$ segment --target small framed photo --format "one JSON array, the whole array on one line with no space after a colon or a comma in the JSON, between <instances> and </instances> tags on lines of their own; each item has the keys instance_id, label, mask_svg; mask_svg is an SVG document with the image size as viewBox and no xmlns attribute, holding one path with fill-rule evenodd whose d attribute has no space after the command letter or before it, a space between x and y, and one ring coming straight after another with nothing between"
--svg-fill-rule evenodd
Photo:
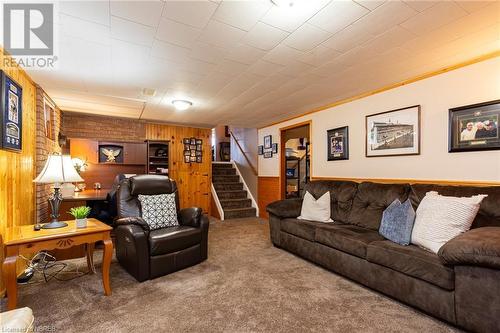
<instances>
[{"instance_id":1,"label":"small framed photo","mask_svg":"<svg viewBox=\"0 0 500 333\"><path fill-rule=\"evenodd\" d=\"M273 156L273 152L271 151L265 151L263 155L264 158L272 158Z\"/></svg>"},{"instance_id":2,"label":"small framed photo","mask_svg":"<svg viewBox=\"0 0 500 333\"><path fill-rule=\"evenodd\" d=\"M196 150L196 145L195 144L191 144L189 148L191 150Z\"/></svg>"},{"instance_id":3,"label":"small framed photo","mask_svg":"<svg viewBox=\"0 0 500 333\"><path fill-rule=\"evenodd\" d=\"M341 160L345 160L349 159L349 145L348 130L348 126L327 130L327 148L328 146L327 155L327 160L330 161Z\"/></svg>"},{"instance_id":4,"label":"small framed photo","mask_svg":"<svg viewBox=\"0 0 500 333\"><path fill-rule=\"evenodd\" d=\"M190 156L194 157L195 155L196 157L196 150L190 150Z\"/></svg>"},{"instance_id":5,"label":"small framed photo","mask_svg":"<svg viewBox=\"0 0 500 333\"><path fill-rule=\"evenodd\" d=\"M196 152L195 150L195 156L202 156L202 151L197 150Z\"/></svg>"},{"instance_id":6,"label":"small framed photo","mask_svg":"<svg viewBox=\"0 0 500 333\"><path fill-rule=\"evenodd\" d=\"M196 138L191 138L190 140L189 138L189 142L192 146L196 145Z\"/></svg>"},{"instance_id":7,"label":"small framed photo","mask_svg":"<svg viewBox=\"0 0 500 333\"><path fill-rule=\"evenodd\" d=\"M190 142L190 138L184 138L183 141L184 144L188 144L189 146Z\"/></svg>"},{"instance_id":8,"label":"small framed photo","mask_svg":"<svg viewBox=\"0 0 500 333\"><path fill-rule=\"evenodd\" d=\"M196 146L196 150L198 151L202 151L202 145L201 144L197 144Z\"/></svg>"},{"instance_id":9,"label":"small framed photo","mask_svg":"<svg viewBox=\"0 0 500 333\"><path fill-rule=\"evenodd\" d=\"M449 152L460 152L490 150L496 150L500 149L500 139L498 131L498 126L500 118L500 100L497 100L488 102L449 109Z\"/></svg>"},{"instance_id":10,"label":"small framed photo","mask_svg":"<svg viewBox=\"0 0 500 333\"><path fill-rule=\"evenodd\" d=\"M259 145L258 148L258 155L263 155L264 153L264 149L263 145Z\"/></svg>"},{"instance_id":11,"label":"small framed photo","mask_svg":"<svg viewBox=\"0 0 500 333\"><path fill-rule=\"evenodd\" d=\"M190 162L196 162L196 156L190 156Z\"/></svg>"},{"instance_id":12,"label":"small framed photo","mask_svg":"<svg viewBox=\"0 0 500 333\"><path fill-rule=\"evenodd\" d=\"M184 150L183 155L186 156L190 156L190 150Z\"/></svg>"},{"instance_id":13,"label":"small framed photo","mask_svg":"<svg viewBox=\"0 0 500 333\"><path fill-rule=\"evenodd\" d=\"M268 135L264 137L264 149L271 149L272 147L272 136L270 135Z\"/></svg>"},{"instance_id":14,"label":"small framed photo","mask_svg":"<svg viewBox=\"0 0 500 333\"><path fill-rule=\"evenodd\" d=\"M186 163L190 163L190 156L189 155L185 155L184 158L184 162Z\"/></svg>"},{"instance_id":15,"label":"small framed photo","mask_svg":"<svg viewBox=\"0 0 500 333\"><path fill-rule=\"evenodd\" d=\"M196 163L202 163L202 156L197 156L196 159Z\"/></svg>"},{"instance_id":16,"label":"small framed photo","mask_svg":"<svg viewBox=\"0 0 500 333\"><path fill-rule=\"evenodd\" d=\"M190 150L190 146L188 142L188 144L184 143L184 150Z\"/></svg>"},{"instance_id":17,"label":"small framed photo","mask_svg":"<svg viewBox=\"0 0 500 333\"><path fill-rule=\"evenodd\" d=\"M365 121L365 153L366 157L390 156L413 155L420 155L420 104L415 106L407 107L366 116Z\"/></svg>"},{"instance_id":18,"label":"small framed photo","mask_svg":"<svg viewBox=\"0 0 500 333\"><path fill-rule=\"evenodd\" d=\"M202 145L202 141L203 143L202 139L196 139L196 145Z\"/></svg>"},{"instance_id":19,"label":"small framed photo","mask_svg":"<svg viewBox=\"0 0 500 333\"><path fill-rule=\"evenodd\" d=\"M278 152L278 143L273 143L272 146L272 152L273 154L277 154Z\"/></svg>"}]
</instances>

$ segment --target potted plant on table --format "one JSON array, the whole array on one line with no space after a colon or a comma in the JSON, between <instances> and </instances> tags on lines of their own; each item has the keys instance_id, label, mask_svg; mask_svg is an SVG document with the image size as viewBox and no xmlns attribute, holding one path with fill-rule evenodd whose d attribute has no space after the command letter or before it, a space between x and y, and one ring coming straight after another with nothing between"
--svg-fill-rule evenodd
<instances>
[{"instance_id":1,"label":"potted plant on table","mask_svg":"<svg viewBox=\"0 0 500 333\"><path fill-rule=\"evenodd\" d=\"M75 207L70 209L69 214L70 214L75 217L76 223L76 227L79 228L85 228L87 225L87 218L91 211L91 208L86 206L81 206L79 207Z\"/></svg>"}]
</instances>

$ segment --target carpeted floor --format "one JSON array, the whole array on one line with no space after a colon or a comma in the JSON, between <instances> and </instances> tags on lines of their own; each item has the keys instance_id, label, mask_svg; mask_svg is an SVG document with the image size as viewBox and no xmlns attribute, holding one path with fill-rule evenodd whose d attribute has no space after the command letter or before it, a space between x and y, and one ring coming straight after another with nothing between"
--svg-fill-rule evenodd
<instances>
[{"instance_id":1,"label":"carpeted floor","mask_svg":"<svg viewBox=\"0 0 500 333\"><path fill-rule=\"evenodd\" d=\"M210 226L209 259L202 264L150 281L138 283L114 261L111 270L112 297L103 297L100 270L101 252L96 253L98 274L85 276L66 282L51 281L46 285L20 286L19 305L32 307L36 318L36 324L39 329L54 332L402 332L453 332L457 330L422 313L270 245L267 221L251 218L224 222L217 221ZM85 260L77 260L78 264L85 268Z\"/></svg>"}]
</instances>

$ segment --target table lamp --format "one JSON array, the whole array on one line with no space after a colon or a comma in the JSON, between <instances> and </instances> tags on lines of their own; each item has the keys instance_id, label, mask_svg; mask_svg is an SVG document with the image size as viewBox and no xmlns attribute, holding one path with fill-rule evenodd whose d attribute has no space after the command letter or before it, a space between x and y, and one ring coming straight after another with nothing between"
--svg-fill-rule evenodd
<instances>
[{"instance_id":1,"label":"table lamp","mask_svg":"<svg viewBox=\"0 0 500 333\"><path fill-rule=\"evenodd\" d=\"M49 203L51 207L52 215L51 213L52 222L43 225L42 228L47 229L61 228L67 226L67 223L58 221L59 213L59 208L62 201L62 196L60 192L61 185L64 183L78 182L82 182L83 180L76 171L71 160L71 156L54 153L54 154L49 155L43 169L40 173L34 180L35 183L55 184L53 185L54 191L49 197Z\"/></svg>"}]
</instances>

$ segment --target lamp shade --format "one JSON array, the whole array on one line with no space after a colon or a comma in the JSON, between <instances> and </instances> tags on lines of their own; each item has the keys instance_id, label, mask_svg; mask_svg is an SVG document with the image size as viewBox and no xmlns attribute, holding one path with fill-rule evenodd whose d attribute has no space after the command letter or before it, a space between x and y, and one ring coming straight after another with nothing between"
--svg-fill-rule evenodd
<instances>
[{"instance_id":1,"label":"lamp shade","mask_svg":"<svg viewBox=\"0 0 500 333\"><path fill-rule=\"evenodd\" d=\"M75 169L71 160L71 156L65 155L52 154L48 156L48 158L43 169L40 173L34 180L35 183L63 183L78 182L82 182L83 180L79 175Z\"/></svg>"}]
</instances>

